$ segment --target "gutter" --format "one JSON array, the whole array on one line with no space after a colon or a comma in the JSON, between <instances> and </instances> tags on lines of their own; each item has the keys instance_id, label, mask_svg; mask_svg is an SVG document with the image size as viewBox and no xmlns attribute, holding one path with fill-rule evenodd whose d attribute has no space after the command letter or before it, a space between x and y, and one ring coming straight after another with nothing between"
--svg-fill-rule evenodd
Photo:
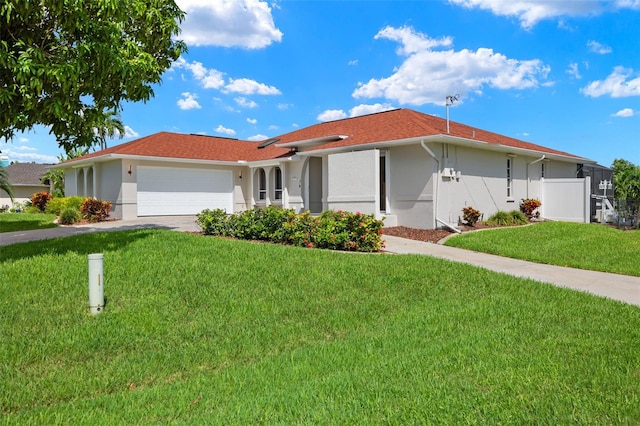
<instances>
[{"instance_id":1,"label":"gutter","mask_svg":"<svg viewBox=\"0 0 640 426\"><path fill-rule=\"evenodd\" d=\"M420 140L420 144L425 151L436 161L438 167L436 180L434 201L435 207L434 205L436 220L436 224L440 223L449 229L459 234L462 232L454 226L445 221L438 218L438 200L439 192L440 170L440 162L435 154L425 143L424 139Z\"/></svg>"}]
</instances>

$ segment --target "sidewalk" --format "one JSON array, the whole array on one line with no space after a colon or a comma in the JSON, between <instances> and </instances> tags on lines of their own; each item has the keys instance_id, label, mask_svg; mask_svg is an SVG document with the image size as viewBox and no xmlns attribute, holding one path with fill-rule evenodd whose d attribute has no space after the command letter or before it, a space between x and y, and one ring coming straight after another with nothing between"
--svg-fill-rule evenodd
<instances>
[{"instance_id":1,"label":"sidewalk","mask_svg":"<svg viewBox=\"0 0 640 426\"><path fill-rule=\"evenodd\" d=\"M542 264L471 251L442 245L411 240L390 236L384 236L386 243L386 251L398 254L415 254L426 255L477 266L494 271L531 279L585 292L635 305L640 306L640 277L636 277Z\"/></svg>"},{"instance_id":2,"label":"sidewalk","mask_svg":"<svg viewBox=\"0 0 640 426\"><path fill-rule=\"evenodd\" d=\"M585 292L635 305L640 307L640 277L636 277L541 264L460 249L442 245L411 240L385 235L386 252L396 254L411 254L426 255L477 266L494 271L534 280ZM0 234L0 246L30 241L78 235L87 233L155 228L168 229L186 232L197 232L201 230L195 222L195 216L169 216L165 217L149 217L76 226L67 226L34 231L20 231Z\"/></svg>"}]
</instances>

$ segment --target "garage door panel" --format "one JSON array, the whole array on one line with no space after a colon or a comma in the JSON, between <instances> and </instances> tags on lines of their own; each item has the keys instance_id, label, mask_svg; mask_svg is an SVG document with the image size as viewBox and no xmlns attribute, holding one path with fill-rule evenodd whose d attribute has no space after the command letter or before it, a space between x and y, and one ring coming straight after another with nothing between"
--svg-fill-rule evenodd
<instances>
[{"instance_id":1,"label":"garage door panel","mask_svg":"<svg viewBox=\"0 0 640 426\"><path fill-rule=\"evenodd\" d=\"M212 209L221 208L229 212L233 209L233 192L232 172L227 170L195 169L144 166L138 168L138 216L163 215L179 215L196 214L207 208Z\"/></svg>"}]
</instances>

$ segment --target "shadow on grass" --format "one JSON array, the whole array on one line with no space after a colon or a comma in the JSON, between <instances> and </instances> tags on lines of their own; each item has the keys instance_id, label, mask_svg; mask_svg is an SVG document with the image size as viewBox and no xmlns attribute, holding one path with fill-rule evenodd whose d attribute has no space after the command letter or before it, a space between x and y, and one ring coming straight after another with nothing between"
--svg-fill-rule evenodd
<instances>
[{"instance_id":1,"label":"shadow on grass","mask_svg":"<svg viewBox=\"0 0 640 426\"><path fill-rule=\"evenodd\" d=\"M46 254L53 255L63 255L69 253L75 253L81 255L87 255L93 253L102 253L120 250L126 246L140 240L151 236L160 231L152 229L138 229L134 228L131 230L125 230L121 229L116 231L84 233L67 237L12 244L8 246L0 246L0 264L17 260Z\"/></svg>"},{"instance_id":2,"label":"shadow on grass","mask_svg":"<svg viewBox=\"0 0 640 426\"><path fill-rule=\"evenodd\" d=\"M28 220L26 221L18 221L14 222L10 221L4 222L0 222L0 233L12 232L19 231L38 230L43 229L54 228L58 226L57 224L51 222L47 223L39 220Z\"/></svg>"}]
</instances>

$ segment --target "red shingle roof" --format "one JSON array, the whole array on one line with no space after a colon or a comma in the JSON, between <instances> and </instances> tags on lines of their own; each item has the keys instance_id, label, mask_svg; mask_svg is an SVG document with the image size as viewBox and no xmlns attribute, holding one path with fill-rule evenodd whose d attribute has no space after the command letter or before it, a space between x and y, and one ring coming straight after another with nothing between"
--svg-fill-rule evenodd
<instances>
[{"instance_id":1,"label":"red shingle roof","mask_svg":"<svg viewBox=\"0 0 640 426\"><path fill-rule=\"evenodd\" d=\"M304 149L308 151L364 145L379 142L391 141L447 134L445 119L407 109L397 109L389 111L335 121L320 123L276 137L279 141L262 149L258 149L259 143L227 138L198 135L190 135L162 132L87 155L70 161L83 160L110 154L170 158L236 162L241 160L254 161L274 159L291 155L291 150L276 145L336 135L349 136L344 139ZM495 145L529 150L579 159L575 155L519 140L451 121L449 136L463 138Z\"/></svg>"}]
</instances>

